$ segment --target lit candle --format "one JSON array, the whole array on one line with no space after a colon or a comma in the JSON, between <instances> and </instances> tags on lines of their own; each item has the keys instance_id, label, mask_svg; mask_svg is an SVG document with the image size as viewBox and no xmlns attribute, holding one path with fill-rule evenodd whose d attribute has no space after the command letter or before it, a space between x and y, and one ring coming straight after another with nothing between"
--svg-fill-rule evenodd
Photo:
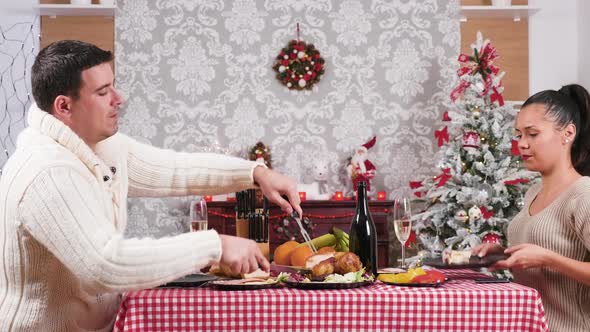
<instances>
[{"instance_id":1,"label":"lit candle","mask_svg":"<svg viewBox=\"0 0 590 332\"><path fill-rule=\"evenodd\" d=\"M306 201L306 192L299 192L300 201L302 202Z\"/></svg>"},{"instance_id":2,"label":"lit candle","mask_svg":"<svg viewBox=\"0 0 590 332\"><path fill-rule=\"evenodd\" d=\"M205 201L210 202L212 201L212 195L205 195L204 197Z\"/></svg>"},{"instance_id":3,"label":"lit candle","mask_svg":"<svg viewBox=\"0 0 590 332\"><path fill-rule=\"evenodd\" d=\"M336 191L334 195L334 200L338 200L339 201L343 200L344 196L343 198L343 193L340 191Z\"/></svg>"},{"instance_id":4,"label":"lit candle","mask_svg":"<svg viewBox=\"0 0 590 332\"><path fill-rule=\"evenodd\" d=\"M386 200L386 196L387 196L385 191L379 191L377 194L377 198L379 201L383 201Z\"/></svg>"}]
</instances>

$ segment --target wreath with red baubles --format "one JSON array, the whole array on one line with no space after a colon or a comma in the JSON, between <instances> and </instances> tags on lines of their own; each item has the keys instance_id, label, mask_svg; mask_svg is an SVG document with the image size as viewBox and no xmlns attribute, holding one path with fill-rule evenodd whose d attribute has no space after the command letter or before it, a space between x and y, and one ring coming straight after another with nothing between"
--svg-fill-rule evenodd
<instances>
[{"instance_id":1,"label":"wreath with red baubles","mask_svg":"<svg viewBox=\"0 0 590 332\"><path fill-rule=\"evenodd\" d=\"M285 48L283 48L277 57L273 68L277 73L276 77L281 82L289 89L300 90L307 89L311 89L315 83L319 82L320 78L324 73L324 66L325 62L318 51L313 44L307 44L303 41L291 40Z\"/></svg>"}]
</instances>

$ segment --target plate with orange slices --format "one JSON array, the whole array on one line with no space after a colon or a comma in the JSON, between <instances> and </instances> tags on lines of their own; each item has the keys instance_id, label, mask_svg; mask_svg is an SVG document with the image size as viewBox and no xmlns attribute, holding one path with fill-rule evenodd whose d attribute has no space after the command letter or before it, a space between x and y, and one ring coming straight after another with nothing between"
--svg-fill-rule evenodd
<instances>
[{"instance_id":1,"label":"plate with orange slices","mask_svg":"<svg viewBox=\"0 0 590 332\"><path fill-rule=\"evenodd\" d=\"M425 270L422 268L411 268L407 272L386 274L379 274L377 279L386 284L409 287L437 287L444 283L447 279L445 275L441 272L436 270Z\"/></svg>"}]
</instances>

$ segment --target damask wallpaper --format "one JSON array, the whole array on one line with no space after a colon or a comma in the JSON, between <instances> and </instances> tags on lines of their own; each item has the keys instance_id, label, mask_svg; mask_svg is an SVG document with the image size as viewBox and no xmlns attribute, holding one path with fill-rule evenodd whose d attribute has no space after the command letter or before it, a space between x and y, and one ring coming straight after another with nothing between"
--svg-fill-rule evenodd
<instances>
[{"instance_id":1,"label":"damask wallpaper","mask_svg":"<svg viewBox=\"0 0 590 332\"><path fill-rule=\"evenodd\" d=\"M267 0L263 1L247 0L119 0L116 24L116 83L127 100L121 121L121 131L157 146L186 151L211 150L245 157L248 148L260 140L271 147L274 168L304 183L312 182L311 167L320 160L328 162L330 172L329 185L332 190L350 191L350 186L343 172L347 159L357 147L376 135L377 143L369 152L369 158L377 167L377 175L373 182L373 191L386 191L390 197L406 189L409 181L433 173L433 155L437 149L433 134L444 111L450 106L448 96L455 80L456 60L459 53L458 1L422 0ZM301 39L316 46L326 61L325 74L311 91L290 91L276 80L272 65L276 56L296 34L297 22L301 30ZM185 230L182 216L187 215L189 198L179 199L130 199L129 234L156 235Z\"/></svg>"}]
</instances>

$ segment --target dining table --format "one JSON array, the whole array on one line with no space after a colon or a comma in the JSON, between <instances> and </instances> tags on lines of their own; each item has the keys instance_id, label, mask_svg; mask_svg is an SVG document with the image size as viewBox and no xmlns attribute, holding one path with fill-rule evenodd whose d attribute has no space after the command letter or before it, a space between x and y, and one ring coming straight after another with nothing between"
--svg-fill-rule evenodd
<instances>
[{"instance_id":1,"label":"dining table","mask_svg":"<svg viewBox=\"0 0 590 332\"><path fill-rule=\"evenodd\" d=\"M377 281L364 287L339 289L305 289L293 288L285 285L263 289L249 290L221 290L208 286L177 288L156 288L125 293L115 321L114 331L352 331L548 331L542 300L537 290L515 283L476 283L475 279L486 276L475 270L462 269L458 270L441 270L448 279L437 287L421 287L393 285Z\"/></svg>"}]
</instances>

